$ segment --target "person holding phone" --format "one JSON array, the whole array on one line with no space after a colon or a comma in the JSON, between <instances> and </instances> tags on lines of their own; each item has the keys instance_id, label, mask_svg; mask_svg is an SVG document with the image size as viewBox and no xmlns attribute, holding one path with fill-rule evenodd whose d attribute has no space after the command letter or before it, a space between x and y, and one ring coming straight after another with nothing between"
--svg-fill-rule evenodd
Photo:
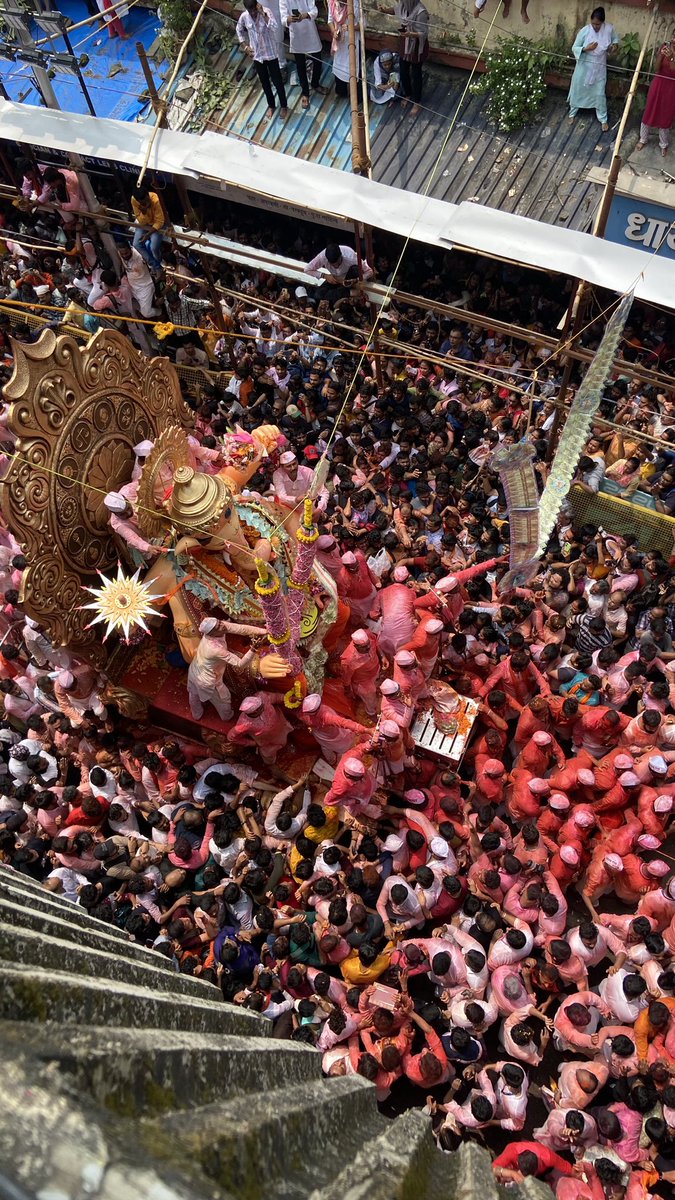
<instances>
[{"instance_id":1,"label":"person holding phone","mask_svg":"<svg viewBox=\"0 0 675 1200\"><path fill-rule=\"evenodd\" d=\"M608 130L607 102L605 92L607 73L607 59L614 51L620 40L613 26L605 20L605 9L600 5L592 11L589 24L580 29L572 48L577 63L572 77L568 99L570 107L569 121L573 121L580 109L594 109L604 132Z\"/></svg>"},{"instance_id":2,"label":"person holding phone","mask_svg":"<svg viewBox=\"0 0 675 1200\"><path fill-rule=\"evenodd\" d=\"M288 114L287 99L280 68L277 40L278 24L270 10L254 0L244 0L244 10L237 23L236 32L239 43L245 54L252 59L268 103L267 118L271 118L275 109L275 98L273 87L278 94L281 118L285 119Z\"/></svg>"},{"instance_id":3,"label":"person holding phone","mask_svg":"<svg viewBox=\"0 0 675 1200\"><path fill-rule=\"evenodd\" d=\"M315 0L279 0L282 25L288 28L290 37L290 48L295 58L302 95L301 105L304 110L309 108L310 85L307 68L307 55L311 61L311 87L314 92L326 92L320 86L322 68L321 53L322 46L316 24L318 12Z\"/></svg>"}]
</instances>

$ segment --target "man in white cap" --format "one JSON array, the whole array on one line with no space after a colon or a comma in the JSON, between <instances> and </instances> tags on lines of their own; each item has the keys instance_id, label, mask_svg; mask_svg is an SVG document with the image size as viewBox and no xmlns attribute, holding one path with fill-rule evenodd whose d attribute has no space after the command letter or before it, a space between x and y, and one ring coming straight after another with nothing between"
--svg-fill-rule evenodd
<instances>
[{"instance_id":1,"label":"man in white cap","mask_svg":"<svg viewBox=\"0 0 675 1200\"><path fill-rule=\"evenodd\" d=\"M444 627L442 621L433 615L424 615L420 621L415 632L402 648L415 654L422 672L427 680L431 678L440 652L442 636Z\"/></svg>"},{"instance_id":2,"label":"man in white cap","mask_svg":"<svg viewBox=\"0 0 675 1200\"><path fill-rule=\"evenodd\" d=\"M375 635L364 629L357 629L352 635L349 643L340 657L340 674L346 689L352 696L361 700L369 716L377 716L377 682L380 672L380 662L377 649L377 641Z\"/></svg>"},{"instance_id":3,"label":"man in white cap","mask_svg":"<svg viewBox=\"0 0 675 1200\"><path fill-rule=\"evenodd\" d=\"M284 701L283 694L258 692L242 701L236 723L229 732L227 740L236 745L251 746L256 749L265 763L273 766L278 755L285 747L292 728L280 709Z\"/></svg>"},{"instance_id":4,"label":"man in white cap","mask_svg":"<svg viewBox=\"0 0 675 1200\"><path fill-rule=\"evenodd\" d=\"M159 553L168 553L167 548L150 543L142 534L134 516L133 506L128 498L124 496L121 491L110 491L104 498L104 505L108 512L108 520L113 533L123 541L135 567L149 565Z\"/></svg>"},{"instance_id":5,"label":"man in white cap","mask_svg":"<svg viewBox=\"0 0 675 1200\"><path fill-rule=\"evenodd\" d=\"M675 952L675 929L674 925L675 915L675 875L666 881L665 874L660 882L659 888L651 891L641 898L638 907L638 915L645 916L654 923L655 929L663 934L671 953Z\"/></svg>"},{"instance_id":6,"label":"man in white cap","mask_svg":"<svg viewBox=\"0 0 675 1200\"><path fill-rule=\"evenodd\" d=\"M339 760L330 789L323 801L324 807L340 806L354 813L367 811L370 806L370 801L378 783L373 773L367 769L361 757L360 751L349 751Z\"/></svg>"},{"instance_id":7,"label":"man in white cap","mask_svg":"<svg viewBox=\"0 0 675 1200\"><path fill-rule=\"evenodd\" d=\"M140 480L143 468L147 459L154 447L154 442L148 439L144 439L133 447L133 451L135 456L135 463L131 477L133 482ZM119 490L124 494L123 488Z\"/></svg>"},{"instance_id":8,"label":"man in white cap","mask_svg":"<svg viewBox=\"0 0 675 1200\"><path fill-rule=\"evenodd\" d=\"M62 713L70 719L73 724L78 725L82 724L84 713L90 709L97 717L106 717L106 709L98 693L105 683L104 679L91 668L83 664L70 670L60 671L54 682L54 695Z\"/></svg>"},{"instance_id":9,"label":"man in white cap","mask_svg":"<svg viewBox=\"0 0 675 1200\"><path fill-rule=\"evenodd\" d=\"M435 584L433 589L437 596L442 597L443 611L443 619L455 626L466 605L461 590L458 577L453 574L443 578Z\"/></svg>"},{"instance_id":10,"label":"man in white cap","mask_svg":"<svg viewBox=\"0 0 675 1200\"><path fill-rule=\"evenodd\" d=\"M386 720L381 720L377 730L374 751L380 762L385 780L388 776L401 775L407 766L406 744L403 733L396 721Z\"/></svg>"},{"instance_id":11,"label":"man in white cap","mask_svg":"<svg viewBox=\"0 0 675 1200\"><path fill-rule=\"evenodd\" d=\"M274 471L272 479L274 495L277 502L286 508L293 511L292 517L286 517L284 521L285 526L291 533L295 532L301 523L303 514L302 501L308 494L314 478L314 470L307 466L300 466L294 451L288 450L282 453L279 460L279 467ZM315 499L315 508L318 513L324 512L328 502L328 492L324 485Z\"/></svg>"},{"instance_id":12,"label":"man in white cap","mask_svg":"<svg viewBox=\"0 0 675 1200\"><path fill-rule=\"evenodd\" d=\"M640 791L638 802L638 818L641 822L646 833L655 836L661 842L665 840L672 827L675 803L671 790L655 794L656 788L642 787Z\"/></svg>"},{"instance_id":13,"label":"man in white cap","mask_svg":"<svg viewBox=\"0 0 675 1200\"><path fill-rule=\"evenodd\" d=\"M354 552L349 551L342 555L342 568L336 581L339 596L351 608L351 620L354 625L362 624L378 607L378 581L369 568L365 557L361 550Z\"/></svg>"},{"instance_id":14,"label":"man in white cap","mask_svg":"<svg viewBox=\"0 0 675 1200\"><path fill-rule=\"evenodd\" d=\"M613 787L602 797L595 800L593 804L594 811L602 828L607 830L616 828L622 825L625 811L636 805L640 789L640 780L634 771L623 771Z\"/></svg>"},{"instance_id":15,"label":"man in white cap","mask_svg":"<svg viewBox=\"0 0 675 1200\"><path fill-rule=\"evenodd\" d=\"M410 698L415 704L421 697L427 693L427 682L414 653L408 650L401 650L394 656L393 679L399 684L404 695Z\"/></svg>"},{"instance_id":16,"label":"man in white cap","mask_svg":"<svg viewBox=\"0 0 675 1200\"><path fill-rule=\"evenodd\" d=\"M637 758L632 769L645 786L655 789L660 789L663 784L663 791L669 791L673 786L674 773L662 752L652 750Z\"/></svg>"},{"instance_id":17,"label":"man in white cap","mask_svg":"<svg viewBox=\"0 0 675 1200\"><path fill-rule=\"evenodd\" d=\"M517 759L518 767L526 768L538 776L543 777L548 775L549 771L555 767L561 768L565 762L565 756L564 752L551 733L544 730L537 730L532 735L529 741L523 748Z\"/></svg>"},{"instance_id":18,"label":"man in white cap","mask_svg":"<svg viewBox=\"0 0 675 1200\"><path fill-rule=\"evenodd\" d=\"M54 669L67 669L71 664L73 656L64 648L54 648L50 640L41 629L38 623L26 615L22 634L24 643L29 654L33 661L39 667L50 666Z\"/></svg>"},{"instance_id":19,"label":"man in white cap","mask_svg":"<svg viewBox=\"0 0 675 1200\"><path fill-rule=\"evenodd\" d=\"M344 717L323 701L319 693L312 693L305 698L299 715L309 729L320 747L323 758L331 765L335 765L340 757L351 750L357 740L361 741L370 737L371 731L364 726Z\"/></svg>"},{"instance_id":20,"label":"man in white cap","mask_svg":"<svg viewBox=\"0 0 675 1200\"><path fill-rule=\"evenodd\" d=\"M396 566L393 571L393 582L382 588L380 595L381 627L378 637L378 643L381 653L389 660L413 635L416 624L415 616L416 602L415 592L409 581L409 572L405 566Z\"/></svg>"},{"instance_id":21,"label":"man in white cap","mask_svg":"<svg viewBox=\"0 0 675 1200\"><path fill-rule=\"evenodd\" d=\"M338 578L342 569L342 563L338 545L332 534L321 534L318 538L316 544L316 559L328 572L335 581Z\"/></svg>"},{"instance_id":22,"label":"man in white cap","mask_svg":"<svg viewBox=\"0 0 675 1200\"><path fill-rule=\"evenodd\" d=\"M379 689L381 696L381 719L395 721L402 730L409 729L413 720L415 709L413 701L408 697L404 696L400 684L392 679L384 679Z\"/></svg>"},{"instance_id":23,"label":"man in white cap","mask_svg":"<svg viewBox=\"0 0 675 1200\"><path fill-rule=\"evenodd\" d=\"M209 616L200 623L199 631L202 635L195 655L188 668L187 686L191 712L196 721L203 716L205 704L211 703L222 721L229 721L233 715L231 692L224 680L224 674L227 667L236 672L244 670L254 658L256 652L250 647L243 656L239 656L227 649L226 632L235 632L245 636L257 636L259 632L256 627L241 627Z\"/></svg>"}]
</instances>

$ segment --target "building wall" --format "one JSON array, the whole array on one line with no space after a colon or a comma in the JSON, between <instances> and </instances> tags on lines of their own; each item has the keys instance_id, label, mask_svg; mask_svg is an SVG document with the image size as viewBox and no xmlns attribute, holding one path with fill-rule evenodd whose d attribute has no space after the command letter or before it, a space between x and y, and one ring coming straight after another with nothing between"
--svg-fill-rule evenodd
<instances>
[{"instance_id":1,"label":"building wall","mask_svg":"<svg viewBox=\"0 0 675 1200\"><path fill-rule=\"evenodd\" d=\"M511 0L511 11L507 21L502 16L502 0L489 0L477 21L474 17L474 0L424 0L431 16L430 41L432 46L477 48L481 46L496 7L500 10L488 42L489 47L500 37L516 33L537 41L559 42L570 47L579 29L586 24L595 5L594 0L529 0L530 23L526 25L520 19L521 0ZM615 0L604 4L607 20L613 23L619 35L636 32L642 40L648 28L651 15L645 0ZM391 0L375 0L374 4L364 0L367 26L394 32L398 26L394 17L383 15L383 10L392 7ZM671 0L661 0L652 40L658 46L675 27L675 3Z\"/></svg>"}]
</instances>

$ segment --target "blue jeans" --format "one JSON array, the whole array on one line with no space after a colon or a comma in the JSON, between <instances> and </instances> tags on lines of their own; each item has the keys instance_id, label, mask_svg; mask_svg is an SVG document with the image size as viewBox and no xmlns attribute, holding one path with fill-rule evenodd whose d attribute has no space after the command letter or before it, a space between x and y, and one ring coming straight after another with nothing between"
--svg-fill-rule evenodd
<instances>
[{"instance_id":1,"label":"blue jeans","mask_svg":"<svg viewBox=\"0 0 675 1200\"><path fill-rule=\"evenodd\" d=\"M144 257L154 269L162 270L161 252L163 243L163 235L161 231L148 229L143 227L137 227L133 239L133 245Z\"/></svg>"}]
</instances>

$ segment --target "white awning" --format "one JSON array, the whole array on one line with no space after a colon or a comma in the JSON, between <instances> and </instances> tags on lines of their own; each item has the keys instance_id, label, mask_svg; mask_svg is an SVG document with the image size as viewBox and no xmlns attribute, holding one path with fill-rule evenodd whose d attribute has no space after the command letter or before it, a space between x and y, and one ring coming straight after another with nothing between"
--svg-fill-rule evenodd
<instances>
[{"instance_id":1,"label":"white awning","mask_svg":"<svg viewBox=\"0 0 675 1200\"><path fill-rule=\"evenodd\" d=\"M575 231L516 216L465 201L455 208L440 239L449 245L560 273L583 280L621 294L632 289L637 298L675 308L675 273L672 260Z\"/></svg>"},{"instance_id":2,"label":"white awning","mask_svg":"<svg viewBox=\"0 0 675 1200\"><path fill-rule=\"evenodd\" d=\"M638 298L671 308L675 308L675 274L671 263L644 251L596 239L592 236L467 202L457 206L266 149L254 143L212 132L193 134L159 130L148 163L149 168L195 180L203 177L256 195L262 204L265 198L292 206L299 216L304 211L325 212L339 220L361 222L413 240L445 249L453 246L546 271L566 274L621 294L634 286ZM44 109L0 100L0 138L140 167L144 162L151 126Z\"/></svg>"}]
</instances>

